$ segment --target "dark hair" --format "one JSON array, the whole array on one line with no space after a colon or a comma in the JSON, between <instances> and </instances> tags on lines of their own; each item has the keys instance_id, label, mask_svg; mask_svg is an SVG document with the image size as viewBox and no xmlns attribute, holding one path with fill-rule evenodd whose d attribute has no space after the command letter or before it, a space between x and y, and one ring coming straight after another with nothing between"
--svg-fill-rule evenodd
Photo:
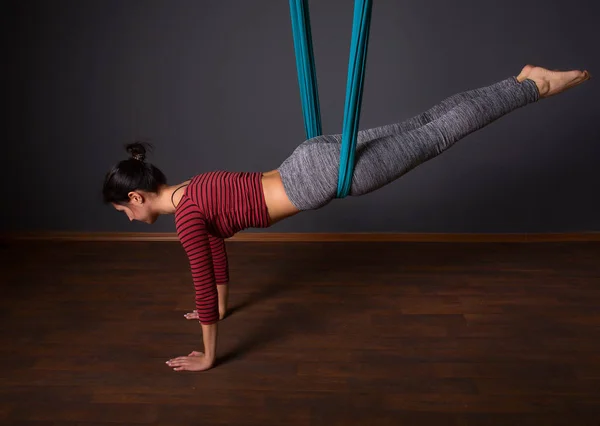
<instances>
[{"instance_id":1,"label":"dark hair","mask_svg":"<svg viewBox=\"0 0 600 426\"><path fill-rule=\"evenodd\" d=\"M121 161L117 164L106 174L103 189L103 198L105 203L111 203L122 204L129 201L128 193L137 190L143 190L147 192L158 192L159 186L166 184L166 177L158 168L151 164L145 162L146 152L152 149L152 145L142 142L136 142L125 145L126 150L130 155L129 159Z\"/></svg>"}]
</instances>

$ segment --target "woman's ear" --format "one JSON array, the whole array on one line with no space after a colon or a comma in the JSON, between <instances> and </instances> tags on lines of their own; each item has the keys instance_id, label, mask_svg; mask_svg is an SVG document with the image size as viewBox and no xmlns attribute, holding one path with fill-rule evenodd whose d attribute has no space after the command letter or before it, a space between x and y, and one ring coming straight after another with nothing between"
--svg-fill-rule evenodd
<instances>
[{"instance_id":1,"label":"woman's ear","mask_svg":"<svg viewBox=\"0 0 600 426\"><path fill-rule=\"evenodd\" d=\"M143 204L144 202L144 198L140 193L133 191L132 191L128 193L128 195L130 203L137 204Z\"/></svg>"}]
</instances>

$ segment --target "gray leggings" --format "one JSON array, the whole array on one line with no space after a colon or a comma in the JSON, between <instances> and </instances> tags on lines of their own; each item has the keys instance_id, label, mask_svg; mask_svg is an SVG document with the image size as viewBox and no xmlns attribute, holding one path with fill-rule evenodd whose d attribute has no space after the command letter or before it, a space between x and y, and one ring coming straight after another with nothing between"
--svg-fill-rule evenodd
<instances>
[{"instance_id":1,"label":"gray leggings","mask_svg":"<svg viewBox=\"0 0 600 426\"><path fill-rule=\"evenodd\" d=\"M539 92L535 83L528 79L520 83L513 76L489 86L456 94L423 113L403 122L360 131L358 135L354 171L350 195L359 196L376 190L392 182L420 164L440 154L459 140L516 109L538 100ZM293 204L300 210L319 209L336 197L339 165L341 134L318 136L302 142L278 168L286 193Z\"/></svg>"}]
</instances>

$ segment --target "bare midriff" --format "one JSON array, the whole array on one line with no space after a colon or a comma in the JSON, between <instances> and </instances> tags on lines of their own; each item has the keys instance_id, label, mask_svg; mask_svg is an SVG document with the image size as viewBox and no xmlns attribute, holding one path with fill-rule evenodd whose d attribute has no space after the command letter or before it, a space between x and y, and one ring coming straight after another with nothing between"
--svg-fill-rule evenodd
<instances>
[{"instance_id":1,"label":"bare midriff","mask_svg":"<svg viewBox=\"0 0 600 426\"><path fill-rule=\"evenodd\" d=\"M270 220L270 226L286 218L294 215L300 212L290 201L284 189L280 174L277 170L272 170L262 174L262 181L265 200L269 214Z\"/></svg>"}]
</instances>

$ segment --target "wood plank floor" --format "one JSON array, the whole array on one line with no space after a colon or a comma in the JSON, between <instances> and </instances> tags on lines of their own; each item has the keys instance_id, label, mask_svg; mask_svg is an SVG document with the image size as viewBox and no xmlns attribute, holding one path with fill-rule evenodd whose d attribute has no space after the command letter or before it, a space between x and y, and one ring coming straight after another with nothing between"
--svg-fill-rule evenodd
<instances>
[{"instance_id":1,"label":"wood plank floor","mask_svg":"<svg viewBox=\"0 0 600 426\"><path fill-rule=\"evenodd\" d=\"M164 363L167 359L202 349L199 324L185 320L182 315L193 308L193 288L185 254L177 242L11 242L0 247L0 319L0 424L15 425L362 425L564 425L573 426L600 425L600 243L463 244L453 243L228 243L231 281L230 314L219 326L218 366L203 373L172 372Z\"/></svg>"}]
</instances>

